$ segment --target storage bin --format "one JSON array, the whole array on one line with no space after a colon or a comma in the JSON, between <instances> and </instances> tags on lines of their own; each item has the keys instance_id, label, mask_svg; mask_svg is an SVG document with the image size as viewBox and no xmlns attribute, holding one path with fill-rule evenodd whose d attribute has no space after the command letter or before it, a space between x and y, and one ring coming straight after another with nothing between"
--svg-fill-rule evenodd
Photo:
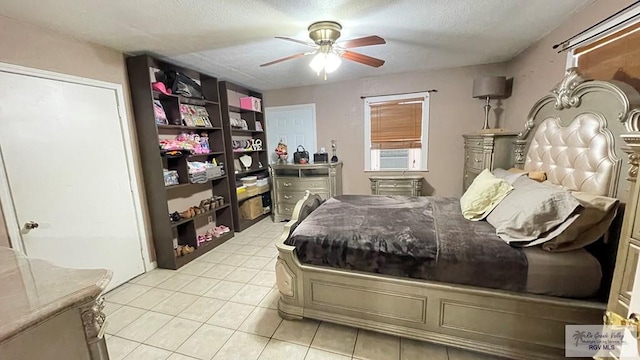
<instances>
[{"instance_id":1,"label":"storage bin","mask_svg":"<svg viewBox=\"0 0 640 360\"><path fill-rule=\"evenodd\" d=\"M164 181L165 186L168 186L175 185L179 184L179 179L178 172L174 170L169 170L163 169Z\"/></svg>"},{"instance_id":2,"label":"storage bin","mask_svg":"<svg viewBox=\"0 0 640 360\"><path fill-rule=\"evenodd\" d=\"M262 198L258 196L244 201L240 207L240 213L243 219L252 220L262 215L263 213Z\"/></svg>"},{"instance_id":3,"label":"storage bin","mask_svg":"<svg viewBox=\"0 0 640 360\"><path fill-rule=\"evenodd\" d=\"M241 98L240 99L240 108L248 110L256 111L257 112L261 112L261 99L253 97L243 97Z\"/></svg>"},{"instance_id":4,"label":"storage bin","mask_svg":"<svg viewBox=\"0 0 640 360\"><path fill-rule=\"evenodd\" d=\"M257 177L255 176L249 176L241 178L242 184L245 186L253 186L257 185Z\"/></svg>"}]
</instances>

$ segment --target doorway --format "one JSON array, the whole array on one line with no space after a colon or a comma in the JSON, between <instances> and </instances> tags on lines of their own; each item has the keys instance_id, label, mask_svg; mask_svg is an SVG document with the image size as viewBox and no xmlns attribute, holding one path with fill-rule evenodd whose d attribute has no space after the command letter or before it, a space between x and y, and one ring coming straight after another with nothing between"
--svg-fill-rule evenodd
<instances>
[{"instance_id":1,"label":"doorway","mask_svg":"<svg viewBox=\"0 0 640 360\"><path fill-rule=\"evenodd\" d=\"M13 247L31 257L45 259L59 266L73 268L103 268L113 271L113 278L107 289L113 288L144 272L148 253L138 187L135 174L128 120L124 111L123 93L121 85L97 81L5 64L0 64L0 148L0 197L8 231Z\"/></svg>"}]
</instances>

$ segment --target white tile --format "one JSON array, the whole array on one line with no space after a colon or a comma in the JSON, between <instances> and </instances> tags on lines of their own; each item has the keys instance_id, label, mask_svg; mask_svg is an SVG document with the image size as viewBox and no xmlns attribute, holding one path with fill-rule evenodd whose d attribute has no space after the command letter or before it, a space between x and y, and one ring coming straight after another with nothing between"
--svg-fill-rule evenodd
<instances>
[{"instance_id":1,"label":"white tile","mask_svg":"<svg viewBox=\"0 0 640 360\"><path fill-rule=\"evenodd\" d=\"M253 238L252 237L244 236L233 236L235 237L228 241L228 243L235 245L243 246L245 245L249 245Z\"/></svg>"},{"instance_id":2,"label":"white tile","mask_svg":"<svg viewBox=\"0 0 640 360\"><path fill-rule=\"evenodd\" d=\"M211 325L204 324L181 345L176 352L182 354L194 357L203 360L207 360L211 359L231 336L233 334L233 330L223 328Z\"/></svg>"},{"instance_id":3,"label":"white tile","mask_svg":"<svg viewBox=\"0 0 640 360\"><path fill-rule=\"evenodd\" d=\"M299 345L274 339L271 339L263 351L258 360L303 360L307 352L308 348L304 346Z\"/></svg>"},{"instance_id":4,"label":"white tile","mask_svg":"<svg viewBox=\"0 0 640 360\"><path fill-rule=\"evenodd\" d=\"M222 300L228 300L232 298L245 284L234 282L226 281L222 280L203 295L205 296L214 298Z\"/></svg>"},{"instance_id":5,"label":"white tile","mask_svg":"<svg viewBox=\"0 0 640 360\"><path fill-rule=\"evenodd\" d=\"M105 299L110 302L116 303L124 305L130 302L141 295L152 289L152 287L145 286L136 284L132 284L126 283L115 289L111 291L105 295Z\"/></svg>"},{"instance_id":6,"label":"white tile","mask_svg":"<svg viewBox=\"0 0 640 360\"><path fill-rule=\"evenodd\" d=\"M174 270L160 269L155 269L142 275L136 278L135 281L130 281L131 283L135 283L141 285L150 286L154 287L178 273Z\"/></svg>"},{"instance_id":7,"label":"white tile","mask_svg":"<svg viewBox=\"0 0 640 360\"><path fill-rule=\"evenodd\" d=\"M147 312L146 310L127 306L123 306L117 310L111 315L107 316L107 324L105 332L109 334L115 334Z\"/></svg>"},{"instance_id":8,"label":"white tile","mask_svg":"<svg viewBox=\"0 0 640 360\"><path fill-rule=\"evenodd\" d=\"M265 347L269 340L268 338L240 332L235 332L214 357L213 360L256 360Z\"/></svg>"},{"instance_id":9,"label":"white tile","mask_svg":"<svg viewBox=\"0 0 640 360\"><path fill-rule=\"evenodd\" d=\"M206 261L204 262L219 263L231 254L227 252L220 252L215 250L217 249L215 249L200 257L199 260Z\"/></svg>"},{"instance_id":10,"label":"white tile","mask_svg":"<svg viewBox=\"0 0 640 360\"><path fill-rule=\"evenodd\" d=\"M257 253L257 252L261 250L261 247L258 246L246 245L244 246L243 246L234 252L237 254L249 255L253 255Z\"/></svg>"},{"instance_id":11,"label":"white tile","mask_svg":"<svg viewBox=\"0 0 640 360\"><path fill-rule=\"evenodd\" d=\"M264 308L255 308L249 316L243 322L238 329L240 331L263 336L271 338L280 324L282 320L277 311L275 310Z\"/></svg>"},{"instance_id":12,"label":"white tile","mask_svg":"<svg viewBox=\"0 0 640 360\"><path fill-rule=\"evenodd\" d=\"M167 350L174 351L190 336L202 325L202 323L180 318L173 318L143 343Z\"/></svg>"},{"instance_id":13,"label":"white tile","mask_svg":"<svg viewBox=\"0 0 640 360\"><path fill-rule=\"evenodd\" d=\"M446 346L420 341L412 340L404 338L401 338L401 354L400 356L401 360L420 360L426 358L436 360L448 360L447 350Z\"/></svg>"},{"instance_id":14,"label":"white tile","mask_svg":"<svg viewBox=\"0 0 640 360\"><path fill-rule=\"evenodd\" d=\"M198 360L198 359L188 356L177 353L173 353L167 360Z\"/></svg>"},{"instance_id":15,"label":"white tile","mask_svg":"<svg viewBox=\"0 0 640 360\"><path fill-rule=\"evenodd\" d=\"M451 360L501 360L499 359L507 360L500 357L479 353L460 349L456 348L447 347L448 359Z\"/></svg>"},{"instance_id":16,"label":"white tile","mask_svg":"<svg viewBox=\"0 0 640 360\"><path fill-rule=\"evenodd\" d=\"M263 299L261 303L258 305L259 307L268 308L276 310L278 309L278 302L280 298L280 293L278 289L272 289Z\"/></svg>"},{"instance_id":17,"label":"white tile","mask_svg":"<svg viewBox=\"0 0 640 360\"><path fill-rule=\"evenodd\" d=\"M320 350L312 348L310 348L304 360L351 360L351 356L346 356ZM429 358L422 358L425 359L431 359Z\"/></svg>"},{"instance_id":18,"label":"white tile","mask_svg":"<svg viewBox=\"0 0 640 360\"><path fill-rule=\"evenodd\" d=\"M311 347L339 354L351 356L354 350L358 329L324 322L319 325L319 327L312 342Z\"/></svg>"},{"instance_id":19,"label":"white tile","mask_svg":"<svg viewBox=\"0 0 640 360\"><path fill-rule=\"evenodd\" d=\"M202 296L213 287L218 284L219 280L203 277L198 277L193 280L180 289L179 292L195 295Z\"/></svg>"},{"instance_id":20,"label":"white tile","mask_svg":"<svg viewBox=\"0 0 640 360\"><path fill-rule=\"evenodd\" d=\"M359 330L353 356L355 358L366 360L399 360L400 350L400 342L398 337L363 330Z\"/></svg>"},{"instance_id":21,"label":"white tile","mask_svg":"<svg viewBox=\"0 0 640 360\"><path fill-rule=\"evenodd\" d=\"M153 288L128 303L129 307L130 306L146 309L151 309L158 304L169 297L174 293L173 291L155 288Z\"/></svg>"},{"instance_id":22,"label":"white tile","mask_svg":"<svg viewBox=\"0 0 640 360\"><path fill-rule=\"evenodd\" d=\"M311 343L314 336L319 325L318 321L307 319L301 320L283 320L273 336L274 339L286 341L306 346L308 347Z\"/></svg>"},{"instance_id":23,"label":"white tile","mask_svg":"<svg viewBox=\"0 0 640 360\"><path fill-rule=\"evenodd\" d=\"M275 240L270 238L258 237L253 239L252 240L249 245L257 246L262 247L271 245L275 245Z\"/></svg>"},{"instance_id":24,"label":"white tile","mask_svg":"<svg viewBox=\"0 0 640 360\"><path fill-rule=\"evenodd\" d=\"M178 273L174 275L155 287L167 290L175 291L179 290L192 281L197 278L196 276Z\"/></svg>"},{"instance_id":25,"label":"white tile","mask_svg":"<svg viewBox=\"0 0 640 360\"><path fill-rule=\"evenodd\" d=\"M149 311L133 322L125 327L116 334L117 336L136 341L143 342L149 338L154 333L166 324L172 319L172 316Z\"/></svg>"},{"instance_id":26,"label":"white tile","mask_svg":"<svg viewBox=\"0 0 640 360\"><path fill-rule=\"evenodd\" d=\"M252 279L258 272L258 270L252 269L241 268L237 268L227 275L224 280L237 282L246 283Z\"/></svg>"},{"instance_id":27,"label":"white tile","mask_svg":"<svg viewBox=\"0 0 640 360\"><path fill-rule=\"evenodd\" d=\"M259 256L271 258L275 257L278 255L278 251L275 245L270 245L260 248L262 249L253 255L258 256Z\"/></svg>"},{"instance_id":28,"label":"white tile","mask_svg":"<svg viewBox=\"0 0 640 360\"><path fill-rule=\"evenodd\" d=\"M204 297L200 297L188 307L183 310L182 312L177 315L178 317L196 321L204 323L207 320L221 308L227 301Z\"/></svg>"},{"instance_id":29,"label":"white tile","mask_svg":"<svg viewBox=\"0 0 640 360\"><path fill-rule=\"evenodd\" d=\"M236 253L232 254L231 254L219 263L222 264L236 267L248 260L251 257L248 255L244 255Z\"/></svg>"},{"instance_id":30,"label":"white tile","mask_svg":"<svg viewBox=\"0 0 640 360\"><path fill-rule=\"evenodd\" d=\"M262 236L266 238L270 238L274 239L274 240L279 238L283 235L283 231L278 231L274 229L270 231L268 231L262 235Z\"/></svg>"},{"instance_id":31,"label":"white tile","mask_svg":"<svg viewBox=\"0 0 640 360\"><path fill-rule=\"evenodd\" d=\"M110 336L106 341L110 360L121 360L127 355L140 345L140 343L129 340L114 336Z\"/></svg>"},{"instance_id":32,"label":"white tile","mask_svg":"<svg viewBox=\"0 0 640 360\"><path fill-rule=\"evenodd\" d=\"M273 288L247 284L234 295L229 301L250 305L257 306L263 299Z\"/></svg>"},{"instance_id":33,"label":"white tile","mask_svg":"<svg viewBox=\"0 0 640 360\"><path fill-rule=\"evenodd\" d=\"M174 293L169 297L161 302L152 309L153 311L175 316L191 305L195 301L199 298L198 296L189 294L181 293Z\"/></svg>"},{"instance_id":34,"label":"white tile","mask_svg":"<svg viewBox=\"0 0 640 360\"><path fill-rule=\"evenodd\" d=\"M178 270L179 273L198 276L207 271L211 267L211 263L204 262L192 261Z\"/></svg>"},{"instance_id":35,"label":"white tile","mask_svg":"<svg viewBox=\"0 0 640 360\"><path fill-rule=\"evenodd\" d=\"M268 258L260 257L249 257L249 259L244 262L239 266L243 268L257 269L259 270L265 267L270 261Z\"/></svg>"},{"instance_id":36,"label":"white tile","mask_svg":"<svg viewBox=\"0 0 640 360\"><path fill-rule=\"evenodd\" d=\"M249 315L255 307L249 305L227 302L223 307L207 320L207 323L218 326L231 329L237 329Z\"/></svg>"},{"instance_id":37,"label":"white tile","mask_svg":"<svg viewBox=\"0 0 640 360\"><path fill-rule=\"evenodd\" d=\"M248 282L251 284L269 287L274 287L276 284L276 275L275 271L262 270Z\"/></svg>"},{"instance_id":38,"label":"white tile","mask_svg":"<svg viewBox=\"0 0 640 360\"><path fill-rule=\"evenodd\" d=\"M105 306L103 310L103 313L107 316L111 315L112 314L123 306L123 305L115 303L110 303L112 302L105 301Z\"/></svg>"},{"instance_id":39,"label":"white tile","mask_svg":"<svg viewBox=\"0 0 640 360\"><path fill-rule=\"evenodd\" d=\"M262 269L265 270L275 271L276 264L277 262L277 258L274 258Z\"/></svg>"},{"instance_id":40,"label":"white tile","mask_svg":"<svg viewBox=\"0 0 640 360\"><path fill-rule=\"evenodd\" d=\"M219 252L226 252L233 253L238 250L241 246L228 243L224 243L216 248L215 250Z\"/></svg>"},{"instance_id":41,"label":"white tile","mask_svg":"<svg viewBox=\"0 0 640 360\"><path fill-rule=\"evenodd\" d=\"M236 269L236 267L223 264L214 264L213 266L204 273L201 275L203 276L215 279L224 279L225 277Z\"/></svg>"},{"instance_id":42,"label":"white tile","mask_svg":"<svg viewBox=\"0 0 640 360\"><path fill-rule=\"evenodd\" d=\"M125 358L125 360L166 360L171 354L172 352L143 344L138 347Z\"/></svg>"}]
</instances>

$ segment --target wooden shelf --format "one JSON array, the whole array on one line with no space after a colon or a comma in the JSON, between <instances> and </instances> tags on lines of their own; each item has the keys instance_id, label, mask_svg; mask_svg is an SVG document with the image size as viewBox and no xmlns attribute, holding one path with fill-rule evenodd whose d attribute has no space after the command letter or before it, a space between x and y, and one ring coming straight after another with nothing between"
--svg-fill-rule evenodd
<instances>
[{"instance_id":1,"label":"wooden shelf","mask_svg":"<svg viewBox=\"0 0 640 360\"><path fill-rule=\"evenodd\" d=\"M230 112L243 113L257 113L262 114L262 112L260 111L256 111L248 109L245 109L238 107L230 105L228 105L228 107Z\"/></svg>"},{"instance_id":2,"label":"wooden shelf","mask_svg":"<svg viewBox=\"0 0 640 360\"><path fill-rule=\"evenodd\" d=\"M244 201L263 194L269 192L270 192L271 189L267 189L260 192L246 197L242 196L245 193L238 194L237 197L238 195L237 201L240 202Z\"/></svg>"},{"instance_id":3,"label":"wooden shelf","mask_svg":"<svg viewBox=\"0 0 640 360\"><path fill-rule=\"evenodd\" d=\"M178 268L199 257L230 239L234 236L234 231L229 232L224 234L217 238L212 239L210 242L206 242L197 247L194 252L179 257L175 257L175 261Z\"/></svg>"},{"instance_id":4,"label":"wooden shelf","mask_svg":"<svg viewBox=\"0 0 640 360\"><path fill-rule=\"evenodd\" d=\"M171 225L172 227L176 227L187 223L195 220L196 219L203 218L215 213L226 208L230 206L230 204L225 204L223 205L215 208L205 212L201 214L195 215L194 217L186 219L182 219L176 222L172 222Z\"/></svg>"},{"instance_id":5,"label":"wooden shelf","mask_svg":"<svg viewBox=\"0 0 640 360\"><path fill-rule=\"evenodd\" d=\"M247 134L250 135L257 134L261 134L265 132L261 130L252 130L236 129L232 129L232 134L237 135Z\"/></svg>"},{"instance_id":6,"label":"wooden shelf","mask_svg":"<svg viewBox=\"0 0 640 360\"><path fill-rule=\"evenodd\" d=\"M222 128L218 127L205 127L193 126L171 125L165 125L159 124L157 125L158 129L180 130L198 130L209 131L222 130Z\"/></svg>"},{"instance_id":7,"label":"wooden shelf","mask_svg":"<svg viewBox=\"0 0 640 360\"><path fill-rule=\"evenodd\" d=\"M231 151L235 154L247 154L261 152L267 151L264 149L260 149L262 150L258 150L242 151Z\"/></svg>"},{"instance_id":8,"label":"wooden shelf","mask_svg":"<svg viewBox=\"0 0 640 360\"><path fill-rule=\"evenodd\" d=\"M157 100L176 99L181 103L195 105L203 106L207 104L219 105L219 102L207 100L205 99L191 98L176 94L172 94L168 95L157 91L153 91L153 98Z\"/></svg>"},{"instance_id":9,"label":"wooden shelf","mask_svg":"<svg viewBox=\"0 0 640 360\"><path fill-rule=\"evenodd\" d=\"M234 174L239 176L243 175L250 174L263 171L267 171L268 169L267 167L263 167L263 168L254 169L239 171Z\"/></svg>"},{"instance_id":10,"label":"wooden shelf","mask_svg":"<svg viewBox=\"0 0 640 360\"><path fill-rule=\"evenodd\" d=\"M192 154L187 150L162 150L160 151L162 156L168 158L179 158L183 157L192 158L207 157L209 156L222 155L226 153L219 151L217 151L201 154ZM180 155L167 155L167 153L173 151L179 151L183 153Z\"/></svg>"}]
</instances>

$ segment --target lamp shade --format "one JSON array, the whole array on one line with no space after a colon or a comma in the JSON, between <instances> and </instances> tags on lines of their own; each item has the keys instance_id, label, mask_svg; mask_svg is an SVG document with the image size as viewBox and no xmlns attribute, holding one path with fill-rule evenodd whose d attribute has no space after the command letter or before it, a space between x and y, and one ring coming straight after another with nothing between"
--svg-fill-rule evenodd
<instances>
[{"instance_id":1,"label":"lamp shade","mask_svg":"<svg viewBox=\"0 0 640 360\"><path fill-rule=\"evenodd\" d=\"M506 82L506 76L488 76L486 77L478 78L474 79L473 86L473 92L472 97L477 98L500 98L505 96Z\"/></svg>"}]
</instances>

